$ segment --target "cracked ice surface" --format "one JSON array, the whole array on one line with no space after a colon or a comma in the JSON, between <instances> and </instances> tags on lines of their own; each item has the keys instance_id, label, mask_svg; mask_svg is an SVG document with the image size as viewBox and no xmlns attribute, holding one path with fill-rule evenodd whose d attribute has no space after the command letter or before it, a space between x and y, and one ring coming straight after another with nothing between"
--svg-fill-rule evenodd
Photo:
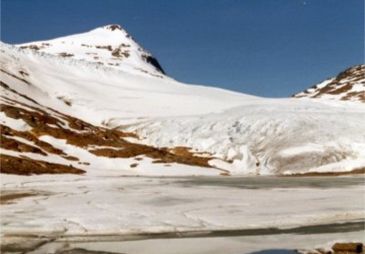
<instances>
[{"instance_id":1,"label":"cracked ice surface","mask_svg":"<svg viewBox=\"0 0 365 254\"><path fill-rule=\"evenodd\" d=\"M364 220L365 216L364 206L365 200L361 198L364 194L363 177L308 178L246 177L149 177L94 175L77 176L71 175L44 175L28 177L21 176L1 175L1 189L3 193L22 192L35 194L35 195L17 199L10 204L2 205L1 224L3 235L43 234L68 236L79 235L126 235L142 233L175 232L210 230L250 229L272 227L285 228L307 225L326 224L358 220Z\"/></svg>"}]
</instances>

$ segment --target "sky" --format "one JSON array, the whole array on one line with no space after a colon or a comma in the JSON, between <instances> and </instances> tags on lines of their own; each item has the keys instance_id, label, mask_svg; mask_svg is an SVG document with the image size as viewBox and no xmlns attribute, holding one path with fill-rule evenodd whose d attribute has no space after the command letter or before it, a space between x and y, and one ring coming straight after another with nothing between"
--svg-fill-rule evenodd
<instances>
[{"instance_id":1,"label":"sky","mask_svg":"<svg viewBox=\"0 0 365 254\"><path fill-rule=\"evenodd\" d=\"M289 96L336 74L353 65L364 63L364 0L176 0L172 1L162 0L1 0L1 41L12 44L53 38L86 31L108 24L119 24L134 37L136 41L155 56L169 76L183 82L208 85L266 97L284 97Z\"/></svg>"}]
</instances>

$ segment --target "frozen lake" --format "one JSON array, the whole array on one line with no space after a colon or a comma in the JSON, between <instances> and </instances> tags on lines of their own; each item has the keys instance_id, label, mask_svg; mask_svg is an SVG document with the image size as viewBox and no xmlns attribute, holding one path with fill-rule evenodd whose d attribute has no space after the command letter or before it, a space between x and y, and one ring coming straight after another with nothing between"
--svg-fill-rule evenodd
<instances>
[{"instance_id":1,"label":"frozen lake","mask_svg":"<svg viewBox=\"0 0 365 254\"><path fill-rule=\"evenodd\" d=\"M2 175L1 190L6 202L2 202L1 224L3 240L2 249L6 253L14 253L20 250L29 253L88 253L76 248L121 253L267 253L291 253L292 249L322 246L340 240L364 241L365 202L364 177L359 175L343 177L217 177L211 176L177 177L97 176L87 175L83 176L65 175L50 176L45 175L28 177Z\"/></svg>"}]
</instances>

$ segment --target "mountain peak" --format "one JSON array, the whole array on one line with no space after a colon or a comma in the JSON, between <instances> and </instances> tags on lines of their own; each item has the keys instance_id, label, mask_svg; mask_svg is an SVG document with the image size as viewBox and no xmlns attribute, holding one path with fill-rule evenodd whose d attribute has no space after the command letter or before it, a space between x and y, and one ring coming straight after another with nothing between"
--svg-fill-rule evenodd
<instances>
[{"instance_id":1,"label":"mountain peak","mask_svg":"<svg viewBox=\"0 0 365 254\"><path fill-rule=\"evenodd\" d=\"M75 34L46 41L41 41L33 42L17 45L21 48L27 48L41 52L74 59L83 60L101 65L145 75L150 75L158 77L163 77L164 72L156 58L151 55L148 51L144 49L118 24L109 24L84 33Z\"/></svg>"},{"instance_id":2,"label":"mountain peak","mask_svg":"<svg viewBox=\"0 0 365 254\"><path fill-rule=\"evenodd\" d=\"M108 30L114 31L117 30L122 30L122 27L118 24L109 24L111 25L107 25L102 28L104 28Z\"/></svg>"}]
</instances>

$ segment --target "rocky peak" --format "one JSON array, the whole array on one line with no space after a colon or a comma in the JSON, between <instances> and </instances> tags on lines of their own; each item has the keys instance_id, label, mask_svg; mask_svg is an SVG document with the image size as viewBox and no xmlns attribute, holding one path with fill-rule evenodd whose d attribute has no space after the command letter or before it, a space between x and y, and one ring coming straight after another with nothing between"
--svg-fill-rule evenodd
<instances>
[{"instance_id":1,"label":"rocky peak","mask_svg":"<svg viewBox=\"0 0 365 254\"><path fill-rule=\"evenodd\" d=\"M104 26L104 28L112 31L117 30L122 30L122 27L120 25L116 24L112 24Z\"/></svg>"}]
</instances>

